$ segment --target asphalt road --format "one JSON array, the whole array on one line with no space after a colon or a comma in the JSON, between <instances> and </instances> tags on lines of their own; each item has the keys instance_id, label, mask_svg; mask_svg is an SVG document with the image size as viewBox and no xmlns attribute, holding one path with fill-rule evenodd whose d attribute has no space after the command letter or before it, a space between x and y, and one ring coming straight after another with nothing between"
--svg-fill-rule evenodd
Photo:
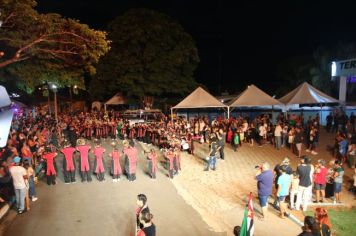
<instances>
[{"instance_id":1,"label":"asphalt road","mask_svg":"<svg viewBox=\"0 0 356 236\"><path fill-rule=\"evenodd\" d=\"M119 183L113 183L109 174L110 159L106 155L107 165L106 182L98 182L93 175L93 183L81 183L77 173L77 183L68 185L64 184L62 172L62 162L63 158L60 154L56 159L58 171L57 185L48 186L42 181L36 189L39 200L31 205L31 211L13 218L9 224L7 220L4 236L23 236L27 235L46 236L60 236L64 235L69 236L74 235L78 236L117 235L134 235L135 225L136 196L140 193L146 194L148 198L148 204L154 216L154 222L157 228L157 235L171 235L175 236L198 235L225 235L225 233L217 233L210 231L208 226L196 211L183 200L167 177L166 172L160 163L157 181L152 181L145 172L146 168L146 161L142 151L141 145L137 145L140 152L137 175L137 180L129 183L124 176ZM112 140L106 140L105 145L108 154L111 149L109 144ZM93 156L90 156L91 166L93 166ZM13 210L8 217L15 216ZM123 166L123 159L121 165Z\"/></svg>"}]
</instances>

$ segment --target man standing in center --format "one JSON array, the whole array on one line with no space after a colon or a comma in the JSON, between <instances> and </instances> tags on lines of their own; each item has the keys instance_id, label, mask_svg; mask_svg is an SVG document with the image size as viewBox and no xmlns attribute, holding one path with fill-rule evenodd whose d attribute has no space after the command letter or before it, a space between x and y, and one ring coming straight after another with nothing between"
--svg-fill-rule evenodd
<instances>
[{"instance_id":1,"label":"man standing in center","mask_svg":"<svg viewBox=\"0 0 356 236\"><path fill-rule=\"evenodd\" d=\"M262 219L266 219L267 218L268 200L268 199L272 192L273 180L273 173L268 163L264 162L261 166L258 166L258 170L256 174L258 193L260 203L262 210Z\"/></svg>"},{"instance_id":2,"label":"man standing in center","mask_svg":"<svg viewBox=\"0 0 356 236\"><path fill-rule=\"evenodd\" d=\"M224 160L224 148L226 139L226 135L223 130L224 129L219 129L219 132L217 134L218 140L219 150L220 158L223 162Z\"/></svg>"},{"instance_id":3,"label":"man standing in center","mask_svg":"<svg viewBox=\"0 0 356 236\"><path fill-rule=\"evenodd\" d=\"M204 171L209 171L210 168L215 171L216 169L216 158L217 152L219 148L217 142L216 143L217 139L213 133L210 138L210 150L208 162L206 168L205 167Z\"/></svg>"}]
</instances>

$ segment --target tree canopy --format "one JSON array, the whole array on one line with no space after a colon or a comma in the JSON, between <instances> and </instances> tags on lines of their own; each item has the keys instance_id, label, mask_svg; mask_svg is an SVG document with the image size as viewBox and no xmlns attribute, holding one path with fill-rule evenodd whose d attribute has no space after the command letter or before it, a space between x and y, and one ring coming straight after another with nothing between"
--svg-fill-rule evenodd
<instances>
[{"instance_id":1,"label":"tree canopy","mask_svg":"<svg viewBox=\"0 0 356 236\"><path fill-rule=\"evenodd\" d=\"M108 25L108 36L112 43L112 47L109 53L101 59L97 68L97 72L96 79L91 82L90 90L93 96L99 98L107 97L120 91L131 97L141 98L145 96L162 96L166 94L176 95L183 95L191 91L196 85L193 76L196 68L199 62L198 52L194 41L190 35L184 31L181 25L166 15L149 9L133 9L123 15L116 18Z\"/></svg>"},{"instance_id":2,"label":"tree canopy","mask_svg":"<svg viewBox=\"0 0 356 236\"><path fill-rule=\"evenodd\" d=\"M106 38L106 33L102 31L94 30L76 20L64 18L58 14L40 14L34 9L37 3L33 0L0 0L0 23L0 73L2 79L16 78L19 82L19 86L24 88L29 91L45 81L49 81L56 82L60 85L70 85L75 84L81 87L84 87L83 73L95 74L96 71L95 66L101 57L109 51L109 42Z\"/></svg>"}]
</instances>

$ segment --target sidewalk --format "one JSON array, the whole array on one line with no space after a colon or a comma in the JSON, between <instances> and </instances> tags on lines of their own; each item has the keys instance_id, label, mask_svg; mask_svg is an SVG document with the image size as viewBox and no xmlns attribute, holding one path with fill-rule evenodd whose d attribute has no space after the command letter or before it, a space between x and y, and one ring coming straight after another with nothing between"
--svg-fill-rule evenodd
<instances>
[{"instance_id":1,"label":"sidewalk","mask_svg":"<svg viewBox=\"0 0 356 236\"><path fill-rule=\"evenodd\" d=\"M233 227L237 225L241 225L243 214L249 192L253 192L255 197L254 202L254 207L260 209L257 197L257 187L255 178L255 166L265 161L269 162L272 169L287 156L291 159L291 165L295 170L299 160L288 149L284 148L280 150L274 149L272 145L267 144L262 147L254 146L252 147L244 143L242 147L235 153L230 147L228 143L225 147L225 161L218 160L216 171L204 172L205 162L205 158L208 152L208 145L195 143L196 150L194 156L184 153L182 158L182 172L175 178L173 182L179 194L182 195L186 202L193 206L199 213L207 224L211 226L216 232L227 232L231 236ZM277 232L281 232L280 235L298 235L301 231L300 226L288 219L284 220L278 217L278 212L274 210L269 210L269 219L262 221L255 219L255 235L273 235ZM326 150L327 145L333 140L331 135L322 133L321 142L319 146L318 155L310 155L314 164L317 160L322 158L328 161L333 158ZM355 205L352 195L347 193L345 182L343 189L343 195L342 200L349 206ZM293 212L300 221L305 216L295 211ZM351 170L346 170L346 176L350 175Z\"/></svg>"}]
</instances>

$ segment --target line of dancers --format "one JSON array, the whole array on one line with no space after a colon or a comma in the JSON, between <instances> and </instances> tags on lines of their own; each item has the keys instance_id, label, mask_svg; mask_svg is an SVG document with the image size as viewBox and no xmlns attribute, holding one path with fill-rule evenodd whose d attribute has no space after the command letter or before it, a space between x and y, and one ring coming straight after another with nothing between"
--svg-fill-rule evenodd
<instances>
[{"instance_id":1,"label":"line of dancers","mask_svg":"<svg viewBox=\"0 0 356 236\"><path fill-rule=\"evenodd\" d=\"M56 184L57 169L55 159L58 155L58 151L63 154L63 164L64 180L66 184L72 183L76 182L75 174L76 170L79 170L82 183L83 182L92 182L92 173L95 175L98 181L104 181L106 172L105 157L107 150L102 146L101 141L95 138L93 147L86 142L86 140L81 138L77 140L77 145L73 148L69 142L64 142L64 147L58 150L50 146L45 149L42 155L42 159L46 161L46 167L47 185ZM113 182L119 182L124 173L129 181L136 181L136 172L138 157L138 151L133 140L123 140L123 149L120 151L118 147L118 141L114 140L111 143L112 148L107 155L111 159L110 172ZM166 161L166 166L169 178L173 179L174 175L177 175L181 169L180 160L180 147L176 146L170 146L172 147L163 149L163 156ZM151 178L155 180L157 175L158 165L158 155L155 149L153 147L148 151L144 151L147 161L147 170ZM91 168L89 160L89 152L95 156L93 168ZM75 152L79 152L79 165L77 168L74 156ZM124 164L123 169L120 163L121 158L124 158Z\"/></svg>"}]
</instances>

